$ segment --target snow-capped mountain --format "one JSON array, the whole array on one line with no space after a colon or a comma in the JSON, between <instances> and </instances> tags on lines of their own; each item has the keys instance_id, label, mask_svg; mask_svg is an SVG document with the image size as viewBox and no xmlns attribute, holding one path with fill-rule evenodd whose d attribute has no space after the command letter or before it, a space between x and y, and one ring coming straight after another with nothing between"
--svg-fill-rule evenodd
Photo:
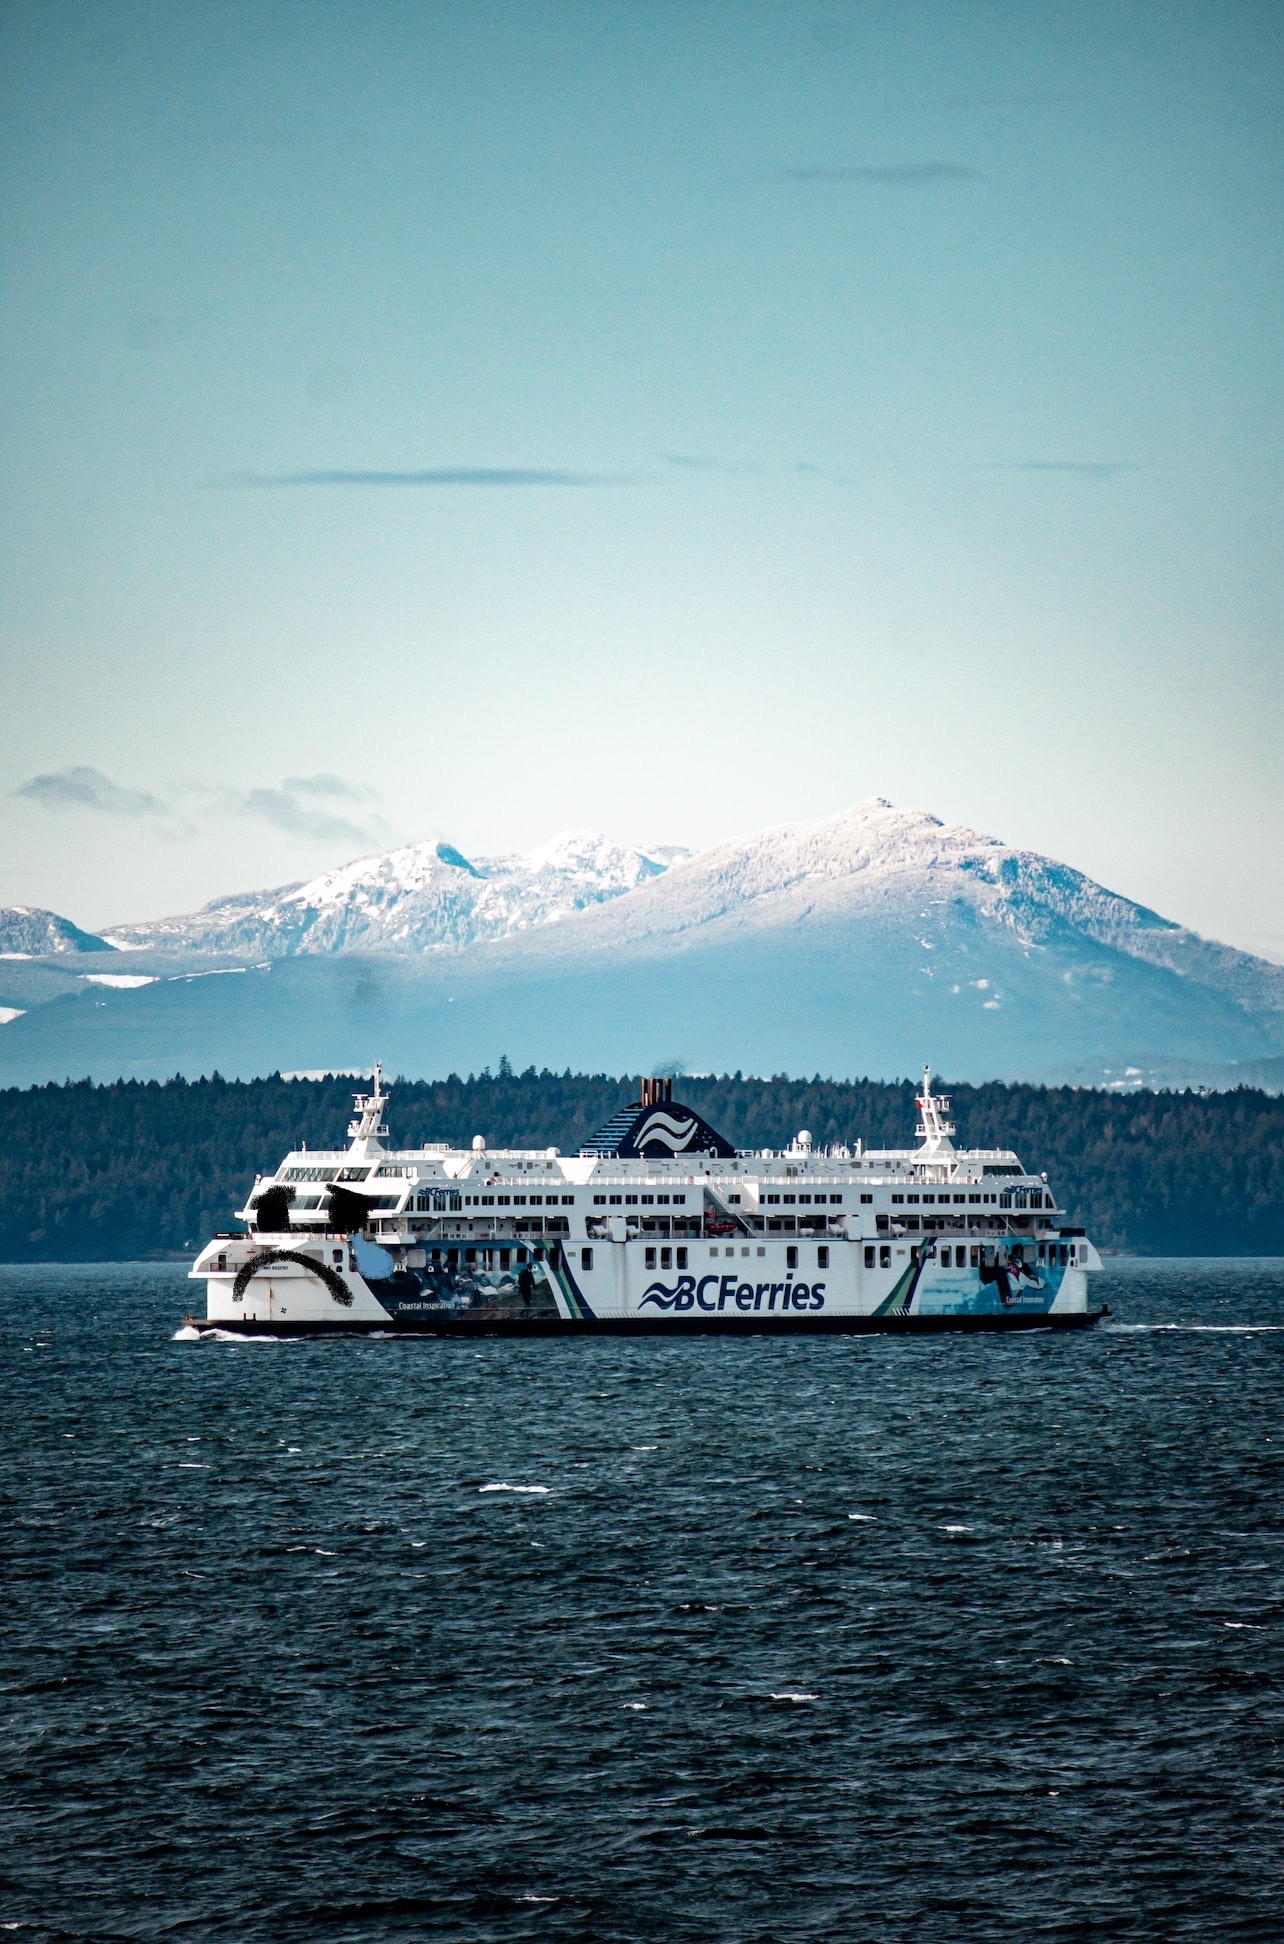
<instances>
[{"instance_id":1,"label":"snow-capped mountain","mask_svg":"<svg viewBox=\"0 0 1284 1944\"><path fill-rule=\"evenodd\" d=\"M1197 934L1103 887L1072 867L920 811L899 809L875 798L835 817L768 829L691 856L681 871L645 885L607 910L585 915L548 944L551 951L660 951L745 938L790 927L857 926L868 943L881 933L906 933L919 948L919 975L934 983L954 968L976 972L970 987L985 1010L998 1011L1004 1002L991 972L1012 947L1026 960L1060 960L1066 984L1102 974L1097 947L1217 991L1250 1012L1274 1015L1284 1029L1284 968ZM961 924L977 931L964 967L952 957L948 941ZM1065 961L1071 945L1097 968L1077 972ZM987 935L998 949L993 967L984 964Z\"/></svg>"},{"instance_id":2,"label":"snow-capped mountain","mask_svg":"<svg viewBox=\"0 0 1284 1944\"><path fill-rule=\"evenodd\" d=\"M929 1061L952 1078L1114 1079L1149 1073L1201 1085L1220 1072L1229 1085L1284 1055L1284 968L1204 939L1049 858L878 800L832 818L769 829L697 854L635 851L580 832L518 856L471 861L445 845L412 845L273 893L219 900L191 917L112 930L108 939L125 950L111 986L82 974L72 980L43 966L11 966L29 981L0 999L28 1012L0 1028L0 1080L24 1083L70 1073L158 1075L218 1069L226 1075L358 1066L379 1055L392 1071L431 1075L496 1063L639 1072L673 1060L699 1070L901 1076ZM125 974L150 979L126 990Z\"/></svg>"},{"instance_id":3,"label":"snow-capped mountain","mask_svg":"<svg viewBox=\"0 0 1284 1944\"><path fill-rule=\"evenodd\" d=\"M0 957L24 959L75 953L96 953L113 950L112 946L100 936L83 931L66 918L50 910L23 906L0 906Z\"/></svg>"},{"instance_id":4,"label":"snow-capped mountain","mask_svg":"<svg viewBox=\"0 0 1284 1944\"><path fill-rule=\"evenodd\" d=\"M587 906L618 898L659 875L689 853L668 846L650 853L619 845L596 832L580 830L563 833L528 853L470 860L446 843L421 842L362 859L304 883L214 900L194 914L113 928L112 941L127 949L163 948L264 960L302 954L347 952L416 953L461 948L558 921Z\"/></svg>"}]
</instances>

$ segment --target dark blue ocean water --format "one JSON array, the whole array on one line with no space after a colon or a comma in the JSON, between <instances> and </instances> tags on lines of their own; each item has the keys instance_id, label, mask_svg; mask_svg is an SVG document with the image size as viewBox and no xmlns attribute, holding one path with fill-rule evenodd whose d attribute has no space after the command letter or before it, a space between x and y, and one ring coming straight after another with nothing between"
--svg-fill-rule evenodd
<instances>
[{"instance_id":1,"label":"dark blue ocean water","mask_svg":"<svg viewBox=\"0 0 1284 1944\"><path fill-rule=\"evenodd\" d=\"M1100 1281L1117 1324L1080 1336L763 1341L194 1343L171 1340L192 1288L168 1267L0 1269L4 1460L2 1924L29 1939L859 1940L1272 1939L1284 1936L1281 1472L1284 1262L1116 1264Z\"/></svg>"}]
</instances>

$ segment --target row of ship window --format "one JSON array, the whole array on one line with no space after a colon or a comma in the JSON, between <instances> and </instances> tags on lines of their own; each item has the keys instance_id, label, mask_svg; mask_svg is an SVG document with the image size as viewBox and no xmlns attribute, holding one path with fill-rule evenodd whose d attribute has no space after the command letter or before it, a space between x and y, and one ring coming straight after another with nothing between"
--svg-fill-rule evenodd
<instances>
[{"instance_id":1,"label":"row of ship window","mask_svg":"<svg viewBox=\"0 0 1284 1944\"><path fill-rule=\"evenodd\" d=\"M559 1196L552 1194L508 1195L495 1195L467 1196L463 1198L465 1206L545 1206L559 1206ZM574 1195L561 1195L560 1202L561 1206L574 1206Z\"/></svg>"},{"instance_id":2,"label":"row of ship window","mask_svg":"<svg viewBox=\"0 0 1284 1944\"><path fill-rule=\"evenodd\" d=\"M935 1259L942 1268L980 1267L982 1260L982 1246L959 1244L938 1246ZM1040 1264L1068 1266L1074 1264L1076 1258L1075 1245L1063 1243L1039 1243L1037 1250L1037 1259ZM864 1265L868 1270L875 1267L890 1268L892 1260L890 1244L868 1245L864 1246ZM1079 1258L1086 1261L1086 1245ZM918 1251L915 1247L910 1255L917 1259Z\"/></svg>"},{"instance_id":3,"label":"row of ship window","mask_svg":"<svg viewBox=\"0 0 1284 1944\"><path fill-rule=\"evenodd\" d=\"M662 1270L675 1267L679 1270L687 1269L689 1252L685 1246L672 1247L648 1247L645 1251L645 1266L649 1271L658 1267ZM799 1247L790 1245L786 1250L786 1268L795 1270L799 1265ZM829 1268L830 1252L828 1245L820 1245L816 1251L817 1268ZM592 1268L592 1249L581 1250L584 1267ZM729 1258L735 1257L738 1251L734 1245L727 1245L721 1253ZM739 1252L740 1257L750 1257L750 1246L740 1245ZM719 1246L709 1248L709 1256L716 1259L720 1254ZM766 1257L766 1247L756 1246L756 1257Z\"/></svg>"},{"instance_id":4,"label":"row of ship window","mask_svg":"<svg viewBox=\"0 0 1284 1944\"><path fill-rule=\"evenodd\" d=\"M669 1204L685 1205L686 1198L684 1194L657 1194L611 1194L594 1194L593 1201L595 1206L610 1205L635 1205L640 1203L644 1205Z\"/></svg>"},{"instance_id":5,"label":"row of ship window","mask_svg":"<svg viewBox=\"0 0 1284 1944\"><path fill-rule=\"evenodd\" d=\"M1009 1191L1000 1196L990 1193L951 1194L917 1193L893 1193L890 1198L892 1204L975 1204L1012 1206L1014 1193L1019 1206L1055 1208L1054 1198L1039 1191Z\"/></svg>"}]
</instances>

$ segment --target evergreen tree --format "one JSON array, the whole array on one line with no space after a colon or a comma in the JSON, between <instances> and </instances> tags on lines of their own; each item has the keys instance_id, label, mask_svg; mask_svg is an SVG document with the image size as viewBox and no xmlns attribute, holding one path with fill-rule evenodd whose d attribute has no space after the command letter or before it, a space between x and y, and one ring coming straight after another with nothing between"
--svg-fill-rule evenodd
<instances>
[{"instance_id":1,"label":"evergreen tree","mask_svg":"<svg viewBox=\"0 0 1284 1944\"><path fill-rule=\"evenodd\" d=\"M216 1232L228 1229L253 1186L255 1169L274 1169L285 1151L303 1145L331 1149L344 1144L353 1084L346 1079L228 1082L216 1074L202 1080L84 1082L0 1091L0 1261L119 1260L189 1254ZM1284 1099L1247 1089L1226 1093L1116 1093L993 1083L951 1089L959 1144L1008 1147L1048 1175L1071 1214L1104 1249L1149 1254L1284 1254ZM395 1143L412 1147L440 1140L464 1148L480 1133L490 1148L512 1145L573 1153L618 1107L638 1097L637 1078L514 1070L506 1057L495 1074L396 1083L390 1110ZM909 1083L734 1076L680 1078L674 1090L740 1148L781 1147L806 1127L819 1147L862 1139L868 1148L913 1145L915 1087Z\"/></svg>"}]
</instances>

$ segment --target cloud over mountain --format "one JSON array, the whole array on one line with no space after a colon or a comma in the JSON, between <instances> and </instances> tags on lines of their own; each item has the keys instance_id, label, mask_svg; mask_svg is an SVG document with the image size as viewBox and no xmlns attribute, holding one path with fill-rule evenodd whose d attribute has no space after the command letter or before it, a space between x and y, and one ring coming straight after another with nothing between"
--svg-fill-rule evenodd
<instances>
[{"instance_id":1,"label":"cloud over mountain","mask_svg":"<svg viewBox=\"0 0 1284 1944\"><path fill-rule=\"evenodd\" d=\"M145 817L165 815L168 806L149 792L117 783L94 766L81 765L36 775L17 787L15 795L54 809L75 808L112 816Z\"/></svg>"},{"instance_id":2,"label":"cloud over mountain","mask_svg":"<svg viewBox=\"0 0 1284 1944\"><path fill-rule=\"evenodd\" d=\"M274 474L238 474L219 482L230 487L265 488L308 487L350 487L581 488L626 484L626 475L601 474L560 469L509 467L449 467L418 469L325 469Z\"/></svg>"},{"instance_id":3,"label":"cloud over mountain","mask_svg":"<svg viewBox=\"0 0 1284 1944\"><path fill-rule=\"evenodd\" d=\"M899 187L917 187L946 182L984 179L981 171L949 162L932 161L883 165L800 165L785 168L781 173L789 179L801 182Z\"/></svg>"}]
</instances>

